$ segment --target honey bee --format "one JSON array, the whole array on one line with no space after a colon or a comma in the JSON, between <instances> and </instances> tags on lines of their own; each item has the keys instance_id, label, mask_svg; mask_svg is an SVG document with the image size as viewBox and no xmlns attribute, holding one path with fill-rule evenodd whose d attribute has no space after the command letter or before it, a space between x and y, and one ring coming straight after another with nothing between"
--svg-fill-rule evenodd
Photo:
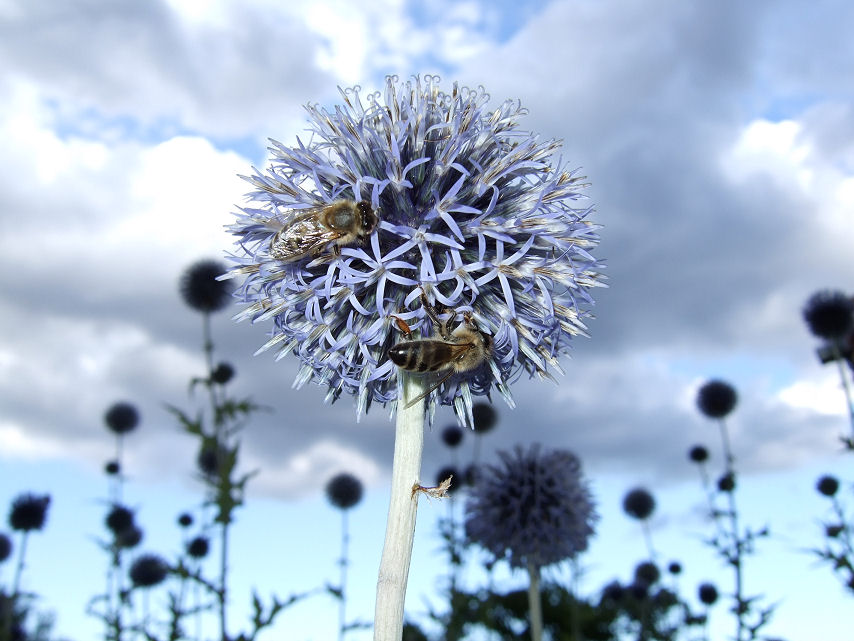
<instances>
[{"instance_id":1,"label":"honey bee","mask_svg":"<svg viewBox=\"0 0 854 641\"><path fill-rule=\"evenodd\" d=\"M463 313L463 322L451 331L448 326L454 315L446 321L441 320L437 311L428 301L422 291L421 300L425 311L437 329L440 338L406 340L391 347L388 353L390 360L401 369L417 373L436 372L445 372L440 380L423 393L408 403L407 408L411 406L434 391L453 375L475 370L488 360L492 352L492 337L478 328L471 314Z\"/></svg>"},{"instance_id":2,"label":"honey bee","mask_svg":"<svg viewBox=\"0 0 854 641\"><path fill-rule=\"evenodd\" d=\"M310 255L318 255L327 245L332 244L336 253L339 247L351 244L357 239L365 237L372 233L378 222L378 217L368 201L357 202L350 200L342 199L323 206L300 211L275 234L270 245L270 256L283 263L290 263Z\"/></svg>"}]
</instances>

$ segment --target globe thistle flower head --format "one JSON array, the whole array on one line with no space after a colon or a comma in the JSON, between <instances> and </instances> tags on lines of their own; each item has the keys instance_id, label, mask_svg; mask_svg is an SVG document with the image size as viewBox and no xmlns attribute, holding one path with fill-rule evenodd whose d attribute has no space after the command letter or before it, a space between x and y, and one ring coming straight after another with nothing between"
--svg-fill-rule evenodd
<instances>
[{"instance_id":1,"label":"globe thistle flower head","mask_svg":"<svg viewBox=\"0 0 854 641\"><path fill-rule=\"evenodd\" d=\"M719 477L717 484L718 490L721 492L731 492L735 490L736 484L736 480L735 475L732 471L728 471Z\"/></svg>"},{"instance_id":2,"label":"globe thistle flower head","mask_svg":"<svg viewBox=\"0 0 854 641\"><path fill-rule=\"evenodd\" d=\"M117 546L126 549L130 549L135 547L140 544L143 538L143 532L141 528L135 524L132 524L131 526L117 533L115 540Z\"/></svg>"},{"instance_id":3,"label":"globe thistle flower head","mask_svg":"<svg viewBox=\"0 0 854 641\"><path fill-rule=\"evenodd\" d=\"M673 561L668 564L668 572L673 575L679 575L682 571L682 567L681 563L677 561Z\"/></svg>"},{"instance_id":4,"label":"globe thistle flower head","mask_svg":"<svg viewBox=\"0 0 854 641\"><path fill-rule=\"evenodd\" d=\"M613 580L604 587L602 593L601 601L614 605L620 602L625 595L625 588L619 581Z\"/></svg>"},{"instance_id":5,"label":"globe thistle flower head","mask_svg":"<svg viewBox=\"0 0 854 641\"><path fill-rule=\"evenodd\" d=\"M840 340L849 334L854 328L854 302L851 297L840 291L828 290L822 290L813 294L808 300L803 310L803 317L810 330L815 336L828 340Z\"/></svg>"},{"instance_id":6,"label":"globe thistle flower head","mask_svg":"<svg viewBox=\"0 0 854 641\"><path fill-rule=\"evenodd\" d=\"M518 445L513 452L499 451L501 465L485 465L480 468L480 475L466 503L465 529L467 538L488 550L497 558L506 558L512 567L526 568L530 564L540 568L574 557L586 550L598 519L592 495L582 475L581 464L576 455L566 450L541 451L539 445L532 445L527 451Z\"/></svg>"},{"instance_id":7,"label":"globe thistle flower head","mask_svg":"<svg viewBox=\"0 0 854 641\"><path fill-rule=\"evenodd\" d=\"M197 536L190 541L187 545L187 554L191 557L198 559L206 557L209 551L209 540L203 536Z\"/></svg>"},{"instance_id":8,"label":"globe thistle flower head","mask_svg":"<svg viewBox=\"0 0 854 641\"><path fill-rule=\"evenodd\" d=\"M126 402L117 402L108 409L104 417L105 422L109 430L118 435L122 435L134 430L137 426L139 422L139 413L137 409L133 404Z\"/></svg>"},{"instance_id":9,"label":"globe thistle flower head","mask_svg":"<svg viewBox=\"0 0 854 641\"><path fill-rule=\"evenodd\" d=\"M708 606L712 605L718 600L718 592L716 586L711 583L706 582L698 585L698 599L704 604Z\"/></svg>"},{"instance_id":10,"label":"globe thistle flower head","mask_svg":"<svg viewBox=\"0 0 854 641\"><path fill-rule=\"evenodd\" d=\"M129 570L129 576L132 582L135 587L152 587L158 585L166 579L170 569L166 561L158 555L154 554L145 554L138 557L132 564Z\"/></svg>"},{"instance_id":11,"label":"globe thistle flower head","mask_svg":"<svg viewBox=\"0 0 854 641\"><path fill-rule=\"evenodd\" d=\"M819 493L825 496L832 497L836 494L839 488L839 482L836 477L829 475L825 475L820 477L817 483L816 488Z\"/></svg>"},{"instance_id":12,"label":"globe thistle flower head","mask_svg":"<svg viewBox=\"0 0 854 641\"><path fill-rule=\"evenodd\" d=\"M105 520L105 524L112 533L117 536L122 532L128 529L134 525L134 514L132 510L122 505L117 504L112 506Z\"/></svg>"},{"instance_id":13,"label":"globe thistle flower head","mask_svg":"<svg viewBox=\"0 0 854 641\"><path fill-rule=\"evenodd\" d=\"M177 521L180 527L185 528L190 527L194 521L193 517L190 513L184 512L179 515Z\"/></svg>"},{"instance_id":14,"label":"globe thistle flower head","mask_svg":"<svg viewBox=\"0 0 854 641\"><path fill-rule=\"evenodd\" d=\"M4 533L0 533L0 563L1 563L8 559L11 554L13 548L12 541L10 537Z\"/></svg>"},{"instance_id":15,"label":"globe thistle flower head","mask_svg":"<svg viewBox=\"0 0 854 641\"><path fill-rule=\"evenodd\" d=\"M835 524L830 524L825 526L825 535L829 538L837 538L845 531L846 527L845 525Z\"/></svg>"},{"instance_id":16,"label":"globe thistle flower head","mask_svg":"<svg viewBox=\"0 0 854 641\"><path fill-rule=\"evenodd\" d=\"M361 481L352 474L345 473L341 473L332 478L327 484L326 489L327 498L333 506L343 510L349 509L360 502L363 494L363 486Z\"/></svg>"},{"instance_id":17,"label":"globe thistle flower head","mask_svg":"<svg viewBox=\"0 0 854 641\"><path fill-rule=\"evenodd\" d=\"M660 580L661 574L659 569L655 563L648 561L640 563L636 567L634 573L635 580L645 582L649 587L655 584Z\"/></svg>"},{"instance_id":18,"label":"globe thistle flower head","mask_svg":"<svg viewBox=\"0 0 854 641\"><path fill-rule=\"evenodd\" d=\"M120 473L121 469L120 463L116 460L110 460L105 464L104 469L105 474L109 476L116 476Z\"/></svg>"},{"instance_id":19,"label":"globe thistle flower head","mask_svg":"<svg viewBox=\"0 0 854 641\"><path fill-rule=\"evenodd\" d=\"M198 312L205 313L212 313L223 309L229 304L234 287L231 282L219 279L228 269L227 265L218 260L204 259L191 264L182 274L179 285L180 294L187 305Z\"/></svg>"},{"instance_id":20,"label":"globe thistle flower head","mask_svg":"<svg viewBox=\"0 0 854 641\"><path fill-rule=\"evenodd\" d=\"M689 458L693 463L701 464L708 460L709 456L709 451L705 446L699 445L694 445L689 451Z\"/></svg>"},{"instance_id":21,"label":"globe thistle flower head","mask_svg":"<svg viewBox=\"0 0 854 641\"><path fill-rule=\"evenodd\" d=\"M443 441L448 447L453 448L457 447L462 442L464 434L463 430L456 425L450 425L443 430L441 436Z\"/></svg>"},{"instance_id":22,"label":"globe thistle flower head","mask_svg":"<svg viewBox=\"0 0 854 641\"><path fill-rule=\"evenodd\" d=\"M650 517L654 510L656 505L653 495L645 488L639 487L631 490L624 496L623 503L623 509L629 516L638 520L644 520Z\"/></svg>"},{"instance_id":23,"label":"globe thistle flower head","mask_svg":"<svg viewBox=\"0 0 854 641\"><path fill-rule=\"evenodd\" d=\"M13 530L20 531L24 531L41 530L46 522L47 511L50 501L50 495L37 496L31 493L25 493L16 497L13 501L8 520L10 526Z\"/></svg>"},{"instance_id":24,"label":"globe thistle flower head","mask_svg":"<svg viewBox=\"0 0 854 641\"><path fill-rule=\"evenodd\" d=\"M725 417L734 409L737 401L737 395L735 390L729 383L719 380L712 380L703 385L699 390L697 398L697 405L701 412L709 418L718 419Z\"/></svg>"},{"instance_id":25,"label":"globe thistle flower head","mask_svg":"<svg viewBox=\"0 0 854 641\"><path fill-rule=\"evenodd\" d=\"M211 374L211 380L217 384L224 385L233 379L235 372L234 368L231 364L224 362L220 362L214 369Z\"/></svg>"},{"instance_id":26,"label":"globe thistle flower head","mask_svg":"<svg viewBox=\"0 0 854 641\"><path fill-rule=\"evenodd\" d=\"M402 323L418 338L434 336L438 332L421 300L423 295L453 330L467 318L493 345L477 367L452 375L428 395L428 405L452 405L461 423L471 425L472 397L488 395L494 388L512 405L509 385L523 372L547 378L560 370L559 357L568 351L572 337L585 333L592 288L602 284L601 265L590 253L598 243L597 227L588 220L591 208L577 206L585 186L584 178L553 160L560 146L521 129L518 122L525 112L518 102L508 101L491 110L485 91L457 86L442 91L435 76L402 81L387 77L383 91L363 96L359 87L342 91L343 104L332 110L308 105L311 139L291 147L272 141L270 166L245 178L253 187L230 230L236 235L233 277L245 277L237 292L246 307L238 316L255 322L272 321L272 337L259 351L274 349L279 357L294 354L302 364L294 386L313 381L328 388L327 402L346 394L356 396L359 416L375 402L394 405L399 396L397 368L388 358L388 350L400 340Z\"/></svg>"},{"instance_id":27,"label":"globe thistle flower head","mask_svg":"<svg viewBox=\"0 0 854 641\"><path fill-rule=\"evenodd\" d=\"M494 407L489 403L483 402L478 402L472 407L473 427L474 431L479 434L483 434L489 432L496 426L498 418L498 414Z\"/></svg>"}]
</instances>

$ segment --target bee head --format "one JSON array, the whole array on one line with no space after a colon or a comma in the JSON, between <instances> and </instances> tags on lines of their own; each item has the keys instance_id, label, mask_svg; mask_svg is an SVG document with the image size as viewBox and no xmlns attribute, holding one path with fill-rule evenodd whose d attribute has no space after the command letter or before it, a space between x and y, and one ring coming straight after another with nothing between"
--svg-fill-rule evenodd
<instances>
[{"instance_id":1,"label":"bee head","mask_svg":"<svg viewBox=\"0 0 854 641\"><path fill-rule=\"evenodd\" d=\"M377 214L373 209L368 201L362 201L358 202L357 207L360 227L362 231L362 235L368 235L372 233L378 222L378 218Z\"/></svg>"}]
</instances>

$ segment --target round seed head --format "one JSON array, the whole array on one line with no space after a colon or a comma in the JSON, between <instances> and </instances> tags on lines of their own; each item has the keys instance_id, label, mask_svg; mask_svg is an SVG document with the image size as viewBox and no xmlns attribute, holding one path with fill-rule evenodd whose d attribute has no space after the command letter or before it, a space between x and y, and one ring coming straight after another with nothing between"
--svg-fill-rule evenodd
<instances>
[{"instance_id":1,"label":"round seed head","mask_svg":"<svg viewBox=\"0 0 854 641\"><path fill-rule=\"evenodd\" d=\"M10 526L13 530L20 531L26 531L41 530L46 522L47 511L50 501L50 495L39 496L31 493L25 493L17 496L13 501L8 520Z\"/></svg>"},{"instance_id":2,"label":"round seed head","mask_svg":"<svg viewBox=\"0 0 854 641\"><path fill-rule=\"evenodd\" d=\"M181 276L179 288L184 302L193 309L202 313L210 313L222 310L229 304L234 287L229 280L216 280L227 272L227 267L223 262L207 259L198 261L186 269Z\"/></svg>"},{"instance_id":3,"label":"round seed head","mask_svg":"<svg viewBox=\"0 0 854 641\"><path fill-rule=\"evenodd\" d=\"M327 484L326 489L326 494L328 499L332 505L340 509L345 510L357 505L361 500L363 493L363 486L361 481L352 474L345 473L341 473L332 478Z\"/></svg>"},{"instance_id":4,"label":"round seed head","mask_svg":"<svg viewBox=\"0 0 854 641\"><path fill-rule=\"evenodd\" d=\"M646 489L642 487L631 489L624 497L623 502L623 509L626 514L633 518L640 520L645 520L652 514L655 508L655 500L652 494Z\"/></svg>"},{"instance_id":5,"label":"round seed head","mask_svg":"<svg viewBox=\"0 0 854 641\"><path fill-rule=\"evenodd\" d=\"M717 419L725 417L732 411L736 404L737 400L737 395L735 390L730 384L720 380L712 380L703 385L698 392L697 400L697 404L701 412L710 418Z\"/></svg>"},{"instance_id":6,"label":"round seed head","mask_svg":"<svg viewBox=\"0 0 854 641\"><path fill-rule=\"evenodd\" d=\"M109 430L118 435L125 434L135 429L139 422L139 414L137 409L133 404L126 402L117 402L110 407L107 411L104 418L106 424Z\"/></svg>"}]
</instances>

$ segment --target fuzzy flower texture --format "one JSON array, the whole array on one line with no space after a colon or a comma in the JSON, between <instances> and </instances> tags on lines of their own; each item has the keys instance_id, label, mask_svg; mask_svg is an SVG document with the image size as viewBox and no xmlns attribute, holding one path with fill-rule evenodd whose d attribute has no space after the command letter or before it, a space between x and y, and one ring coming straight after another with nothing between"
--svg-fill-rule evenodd
<instances>
[{"instance_id":1,"label":"fuzzy flower texture","mask_svg":"<svg viewBox=\"0 0 854 641\"><path fill-rule=\"evenodd\" d=\"M484 468L466 504L465 530L467 538L488 550L499 559L506 558L512 567L526 568L530 565L541 568L575 556L586 549L598 518L592 495L582 476L581 462L575 454L566 450L541 451L537 444L525 451L518 445L512 454L504 451L498 453L503 465L489 465Z\"/></svg>"},{"instance_id":2,"label":"fuzzy flower texture","mask_svg":"<svg viewBox=\"0 0 854 641\"><path fill-rule=\"evenodd\" d=\"M598 244L597 226L587 220L592 208L575 206L585 185L583 176L552 162L560 144L520 129L517 122L526 112L518 102L508 101L491 110L484 90L456 86L444 92L434 76L403 82L389 76L383 91L362 96L358 87L341 91L344 104L332 110L308 105L311 137L291 148L271 140L271 165L244 178L254 186L230 229L237 238L231 277L246 276L237 295L247 306L237 318L273 322L272 338L258 351L275 350L279 357L294 353L302 364L294 384L297 388L311 380L328 387L327 403L346 393L356 395L359 416L374 402L394 404L399 397L397 367L388 357L389 348L404 339L438 338L438 329L422 303L426 299L451 334L464 324L490 336L485 356L475 366L449 376L430 396L429 402L453 405L461 421L471 425L472 397L498 390L512 408L509 384L523 373L550 378L553 371L563 373L557 357L568 351L571 337L584 333L591 288L601 285L600 263L589 253ZM446 371L429 375L428 387L441 380Z\"/></svg>"}]
</instances>

